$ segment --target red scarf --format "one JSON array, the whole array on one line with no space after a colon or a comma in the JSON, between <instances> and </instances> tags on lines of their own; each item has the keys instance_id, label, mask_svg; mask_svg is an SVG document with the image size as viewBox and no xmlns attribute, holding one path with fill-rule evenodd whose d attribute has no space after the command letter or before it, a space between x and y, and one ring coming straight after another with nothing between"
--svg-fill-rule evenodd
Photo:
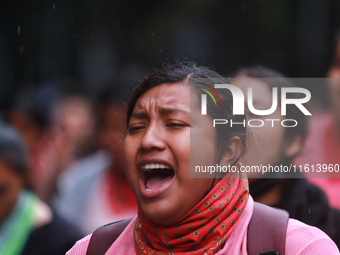
<instances>
[{"instance_id":1,"label":"red scarf","mask_svg":"<svg viewBox=\"0 0 340 255\"><path fill-rule=\"evenodd\" d=\"M160 226L153 223L143 216L141 209L139 207L138 217L135 229L135 241L137 254L157 255L198 254L210 255L215 253L221 248L232 233L241 214L246 205L248 198L248 183L245 174L241 173L236 173L227 178L221 179L205 197L191 210L182 218L172 225L164 226Z\"/></svg>"}]
</instances>

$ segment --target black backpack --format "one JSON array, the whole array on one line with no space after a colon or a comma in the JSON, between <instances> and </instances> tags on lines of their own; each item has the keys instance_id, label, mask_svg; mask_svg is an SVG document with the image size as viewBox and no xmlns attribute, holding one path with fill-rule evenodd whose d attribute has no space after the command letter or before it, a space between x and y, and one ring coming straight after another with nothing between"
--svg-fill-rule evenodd
<instances>
[{"instance_id":1,"label":"black backpack","mask_svg":"<svg viewBox=\"0 0 340 255\"><path fill-rule=\"evenodd\" d=\"M277 209L255 202L253 214L250 222L248 226L247 244L248 254L251 255L285 255L285 242L287 225L289 217L288 213L285 211ZM127 226L130 223L131 219L127 219L117 222L111 223L97 229L93 234L90 240L86 255L104 255L106 252Z\"/></svg>"}]
</instances>

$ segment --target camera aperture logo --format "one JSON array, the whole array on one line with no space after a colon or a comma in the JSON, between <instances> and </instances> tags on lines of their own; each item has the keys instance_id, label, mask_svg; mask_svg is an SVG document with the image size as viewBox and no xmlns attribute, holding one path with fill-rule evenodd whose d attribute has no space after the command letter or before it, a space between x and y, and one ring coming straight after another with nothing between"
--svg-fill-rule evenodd
<instances>
[{"instance_id":1,"label":"camera aperture logo","mask_svg":"<svg viewBox=\"0 0 340 255\"><path fill-rule=\"evenodd\" d=\"M206 94L202 94L201 102L202 104L202 115L206 115L207 107L207 98ZM211 86L210 85L199 82L198 83L210 89L217 97L218 98L221 105L223 107L222 102L220 97L216 90ZM216 107L217 105L216 101L213 95L206 89L200 87L199 89L203 90L205 92L211 97L215 104ZM203 108L204 106L204 110Z\"/></svg>"},{"instance_id":2,"label":"camera aperture logo","mask_svg":"<svg viewBox=\"0 0 340 255\"><path fill-rule=\"evenodd\" d=\"M287 105L295 105L304 115L308 116L312 115L303 104L307 103L311 99L311 95L310 91L304 88L294 87L281 87L281 115L285 117L286 113ZM245 97L242 90L237 86L230 84L215 84L214 88L207 84L199 82L202 85L211 90L217 97L222 107L223 107L222 101L219 95L215 89L227 89L231 92L233 100L233 115L245 115ZM283 127L296 127L298 123L297 119L282 119L284 120L276 119L245 119L241 122L233 122L233 120L221 119L213 119L213 126L220 125L224 125L228 124L232 127L234 125L242 125L245 127L247 123L249 127L263 127L266 121L271 122L271 126L274 128L275 122L280 122ZM272 105L269 109L263 110L255 109L253 101L253 94L252 87L247 87L247 102L248 110L253 114L259 116L264 116L269 115L275 112L278 106L278 87L272 87ZM207 93L206 94L201 94L201 115L207 115L207 95L208 94L214 102L215 106L217 106L216 100L211 92L204 88L198 88ZM301 98L289 98L288 93L297 93L305 96Z\"/></svg>"}]
</instances>

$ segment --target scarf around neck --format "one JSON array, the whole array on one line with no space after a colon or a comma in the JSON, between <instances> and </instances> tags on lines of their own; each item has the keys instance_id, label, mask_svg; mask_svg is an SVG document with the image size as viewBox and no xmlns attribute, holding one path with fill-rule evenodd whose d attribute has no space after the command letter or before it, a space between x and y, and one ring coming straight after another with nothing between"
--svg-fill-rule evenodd
<instances>
[{"instance_id":1,"label":"scarf around neck","mask_svg":"<svg viewBox=\"0 0 340 255\"><path fill-rule=\"evenodd\" d=\"M135 242L137 254L156 255L198 254L211 255L217 253L232 233L242 212L246 205L248 198L248 182L245 174L240 172L234 173L229 177L221 179L203 199L183 217L173 224L164 226L155 224L148 220L143 214L141 208L139 208L137 221L134 232Z\"/></svg>"}]
</instances>

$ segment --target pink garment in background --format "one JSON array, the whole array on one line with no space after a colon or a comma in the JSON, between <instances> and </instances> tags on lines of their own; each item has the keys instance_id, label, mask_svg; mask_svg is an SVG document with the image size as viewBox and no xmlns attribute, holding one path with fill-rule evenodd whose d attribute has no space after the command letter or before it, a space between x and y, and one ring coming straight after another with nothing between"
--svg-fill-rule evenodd
<instances>
[{"instance_id":1,"label":"pink garment in background","mask_svg":"<svg viewBox=\"0 0 340 255\"><path fill-rule=\"evenodd\" d=\"M312 165L322 164L333 165L337 164L340 165L340 135L337 131L334 117L330 112L315 116L311 120L309 132L307 136L303 151L296 159L294 163L299 166L301 165L304 167L307 163L311 169ZM340 173L331 173L327 172L323 173L305 173L309 181L323 189L327 196L331 206L340 209Z\"/></svg>"},{"instance_id":2,"label":"pink garment in background","mask_svg":"<svg viewBox=\"0 0 340 255\"><path fill-rule=\"evenodd\" d=\"M322 255L320 254L334 255L339 254L339 250L335 244L325 233L318 229L293 219L290 219L287 227L286 246L286 255ZM254 201L250 195L248 202L232 234L221 250L216 253L216 255L247 255L247 228L253 212ZM120 236L109 249L106 253L106 255L131 255L136 254L133 234L136 220L135 217L129 224ZM76 243L75 246L65 255L82 255L86 254L87 247L91 236L90 234Z\"/></svg>"}]
</instances>

